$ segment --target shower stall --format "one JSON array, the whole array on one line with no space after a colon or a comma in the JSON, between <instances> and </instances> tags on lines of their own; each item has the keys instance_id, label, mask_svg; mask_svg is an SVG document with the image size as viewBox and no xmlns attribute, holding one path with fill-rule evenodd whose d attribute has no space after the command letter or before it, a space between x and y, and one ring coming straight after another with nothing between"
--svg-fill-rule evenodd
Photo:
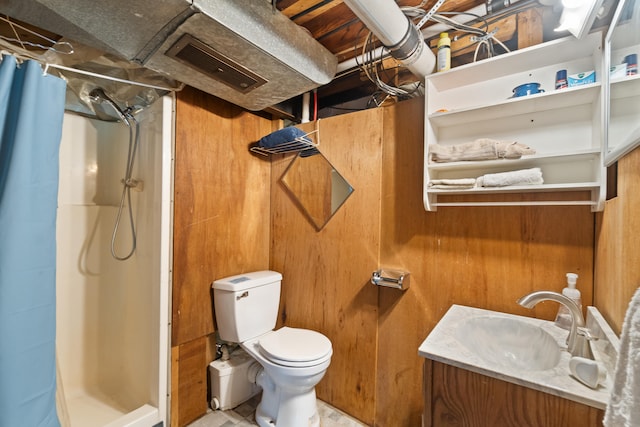
<instances>
[{"instance_id":1,"label":"shower stall","mask_svg":"<svg viewBox=\"0 0 640 427\"><path fill-rule=\"evenodd\" d=\"M60 172L57 224L56 333L58 376L57 402L61 426L82 427L167 426L169 351L169 309L172 217L173 98L166 96L135 115L140 124L138 152L131 176L138 183L131 191L131 204L137 243L134 254L123 262L112 257L111 242L120 203L129 147L129 130L122 122L93 120L76 114L65 113L60 151ZM131 226L128 215L122 214L114 247L116 252L127 253L132 244Z\"/></svg>"}]
</instances>

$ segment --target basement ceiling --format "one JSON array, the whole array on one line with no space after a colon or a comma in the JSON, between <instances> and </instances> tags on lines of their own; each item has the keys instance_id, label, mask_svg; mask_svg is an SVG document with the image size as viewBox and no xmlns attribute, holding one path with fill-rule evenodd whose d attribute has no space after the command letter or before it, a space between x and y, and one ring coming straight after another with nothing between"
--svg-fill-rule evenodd
<instances>
[{"instance_id":1,"label":"basement ceiling","mask_svg":"<svg viewBox=\"0 0 640 427\"><path fill-rule=\"evenodd\" d=\"M512 50L549 40L560 36L552 30L557 25L559 0L445 0L438 12L453 18L452 12L462 13L480 8L486 13L483 19L467 16L468 24L496 31L495 37ZM295 23L304 28L321 44L338 58L338 63L346 64L361 53L362 46L368 31L342 0L277 0L273 6ZM374 99L378 88L368 80L358 66L340 69L332 82L317 89L319 109L344 105L357 100ZM469 35L452 30L452 66L472 61L476 45L468 40ZM414 81L419 80L405 71L393 60L389 60L390 64L384 66L387 78L401 85L403 80ZM28 40L33 36L24 32L18 34L4 22L0 22L0 35ZM429 26L436 24L429 21L422 29L429 45L434 48L439 30L429 32ZM296 106L277 106L272 112L295 115ZM420 0L397 0L399 6L417 6ZM429 11L437 0L430 0L422 7ZM56 39L56 34L44 32L49 37ZM2 4L8 0L0 0L0 14L2 14ZM503 49L497 49L496 54L504 53ZM488 55L480 52L479 59ZM617 0L607 0L612 4Z\"/></svg>"},{"instance_id":2,"label":"basement ceiling","mask_svg":"<svg viewBox=\"0 0 640 427\"><path fill-rule=\"evenodd\" d=\"M560 0L445 0L437 13L456 19L468 12L485 11L483 17L466 16L464 21L473 26L496 32L495 36L511 50L515 50L565 35L552 31L558 25ZM314 38L337 57L339 63L353 63L353 58L361 54L362 46L368 31L342 0L278 0L275 5L279 10L297 24L307 29ZM356 67L342 71L339 66L338 73L332 82L318 89L320 109L344 105L357 109L377 104L385 98L384 94L376 98L379 89ZM452 66L472 62L476 44L469 41L470 35L451 29L452 45ZM398 64L391 59L386 67L392 70L387 73L388 78L400 84L404 81L417 81L416 77L401 69L394 69ZM437 23L428 21L422 29L428 44L434 51L441 26L429 28ZM398 6L417 6L420 0L396 0ZM422 7L428 12L438 0L430 0ZM496 44L495 54L501 54L506 52ZM478 59L485 59L488 54L480 52Z\"/></svg>"},{"instance_id":3,"label":"basement ceiling","mask_svg":"<svg viewBox=\"0 0 640 427\"><path fill-rule=\"evenodd\" d=\"M314 38L327 48L331 52L338 57L339 63L355 56L356 48L360 48L367 31L359 20L344 3L342 0L281 0L276 2L276 7L284 14L297 24L306 28ZM464 12L486 2L481 0L446 0L438 11L443 12ZM401 6L415 6L421 2L417 0L401 0L396 3ZM437 1L431 0L425 4L425 10L429 10Z\"/></svg>"}]
</instances>

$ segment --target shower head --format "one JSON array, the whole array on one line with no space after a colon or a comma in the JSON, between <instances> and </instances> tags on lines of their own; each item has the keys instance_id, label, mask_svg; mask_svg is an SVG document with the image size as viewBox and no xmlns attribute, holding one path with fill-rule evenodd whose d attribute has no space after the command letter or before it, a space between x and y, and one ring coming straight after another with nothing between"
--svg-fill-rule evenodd
<instances>
[{"instance_id":1,"label":"shower head","mask_svg":"<svg viewBox=\"0 0 640 427\"><path fill-rule=\"evenodd\" d=\"M117 105L115 101L108 97L102 88L94 88L89 94L89 98L93 105L95 114L100 120L111 121L121 121L128 125L129 125L128 119L130 116Z\"/></svg>"}]
</instances>

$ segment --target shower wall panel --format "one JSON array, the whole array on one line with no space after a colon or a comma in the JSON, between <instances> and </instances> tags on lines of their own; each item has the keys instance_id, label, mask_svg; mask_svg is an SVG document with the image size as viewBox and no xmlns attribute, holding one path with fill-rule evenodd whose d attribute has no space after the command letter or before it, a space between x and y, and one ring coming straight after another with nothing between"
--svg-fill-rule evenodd
<instances>
[{"instance_id":1,"label":"shower wall panel","mask_svg":"<svg viewBox=\"0 0 640 427\"><path fill-rule=\"evenodd\" d=\"M57 352L66 407L72 426L101 426L122 419L122 425L137 425L133 419L145 418L148 426L165 419L166 378L168 295L168 249L170 229L167 216L169 211L170 163L171 148L163 144L163 102L159 101L152 108L137 117L141 123L140 142L133 177L143 182L143 191L132 191L131 197L137 237L136 253L127 261L116 261L110 254L111 238L119 206L129 143L128 128L121 123L102 122L66 113L60 155L60 174L57 234ZM131 242L130 224L125 206L120 223L115 249L119 255L129 253Z\"/></svg>"}]
</instances>

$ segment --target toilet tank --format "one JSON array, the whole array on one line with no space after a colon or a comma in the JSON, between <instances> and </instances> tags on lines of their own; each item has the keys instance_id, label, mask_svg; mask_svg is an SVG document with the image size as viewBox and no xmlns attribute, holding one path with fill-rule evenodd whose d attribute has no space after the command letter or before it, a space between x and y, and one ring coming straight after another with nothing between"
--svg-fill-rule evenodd
<instances>
[{"instance_id":1,"label":"toilet tank","mask_svg":"<svg viewBox=\"0 0 640 427\"><path fill-rule=\"evenodd\" d=\"M249 340L274 329L276 324L278 313L282 275L274 271L265 270L256 272L247 273L216 280L213 284L215 315L220 338L225 341L239 343Z\"/></svg>"}]
</instances>

